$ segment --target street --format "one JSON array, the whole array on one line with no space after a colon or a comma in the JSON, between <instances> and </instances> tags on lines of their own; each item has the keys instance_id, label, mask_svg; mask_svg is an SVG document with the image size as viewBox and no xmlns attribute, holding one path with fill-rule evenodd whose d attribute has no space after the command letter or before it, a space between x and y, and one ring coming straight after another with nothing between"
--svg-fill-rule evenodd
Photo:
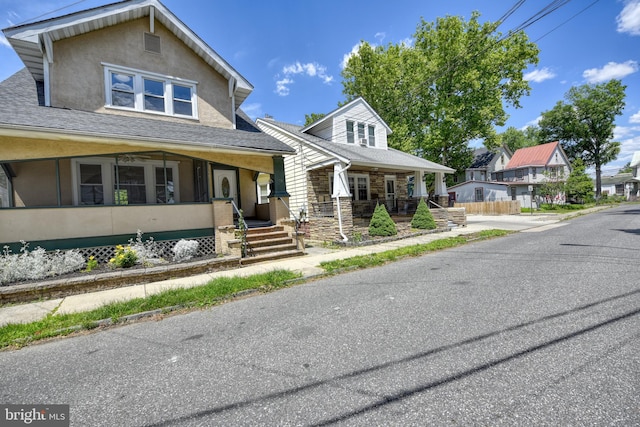
<instances>
[{"instance_id":1,"label":"street","mask_svg":"<svg viewBox=\"0 0 640 427\"><path fill-rule=\"evenodd\" d=\"M239 426L252 425L447 426L452 425L509 426L640 426L640 205L626 205L578 217L569 221L396 262L380 267L346 273L263 295L243 299L205 310L122 326L0 353L0 404L70 404L71 426Z\"/></svg>"}]
</instances>

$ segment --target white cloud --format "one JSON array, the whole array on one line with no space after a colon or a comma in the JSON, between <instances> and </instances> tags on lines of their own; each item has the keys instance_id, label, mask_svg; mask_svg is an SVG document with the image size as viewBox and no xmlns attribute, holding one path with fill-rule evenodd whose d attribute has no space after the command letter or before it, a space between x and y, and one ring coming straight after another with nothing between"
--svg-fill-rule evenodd
<instances>
[{"instance_id":1,"label":"white cloud","mask_svg":"<svg viewBox=\"0 0 640 427\"><path fill-rule=\"evenodd\" d=\"M521 131L525 131L528 127L537 127L539 123L542 118L542 116L539 116L534 119L528 122L522 127L520 129Z\"/></svg>"},{"instance_id":2,"label":"white cloud","mask_svg":"<svg viewBox=\"0 0 640 427\"><path fill-rule=\"evenodd\" d=\"M285 96L289 95L290 91L289 86L290 85L294 83L294 80L289 78L283 78L285 79L278 80L276 83L276 93L281 96Z\"/></svg>"},{"instance_id":3,"label":"white cloud","mask_svg":"<svg viewBox=\"0 0 640 427\"><path fill-rule=\"evenodd\" d=\"M549 79L553 79L556 75L550 69L545 67L541 69L532 71L527 73L523 76L525 80L534 82L539 83Z\"/></svg>"},{"instance_id":4,"label":"white cloud","mask_svg":"<svg viewBox=\"0 0 640 427\"><path fill-rule=\"evenodd\" d=\"M374 36L375 39L379 40L380 44L386 37L386 33L384 32L377 32Z\"/></svg>"},{"instance_id":5,"label":"white cloud","mask_svg":"<svg viewBox=\"0 0 640 427\"><path fill-rule=\"evenodd\" d=\"M11 46L7 39L4 36L0 35L0 44L1 46L5 46L11 48Z\"/></svg>"},{"instance_id":6,"label":"white cloud","mask_svg":"<svg viewBox=\"0 0 640 427\"><path fill-rule=\"evenodd\" d=\"M291 76L300 75L305 75L311 77L317 77L325 84L331 84L333 81L333 76L327 74L326 67L314 62L312 63L307 63L303 64L297 61L293 64L285 66L282 71L284 77L276 82L276 93L281 96L287 96L290 92L289 85L293 84L295 81Z\"/></svg>"},{"instance_id":7,"label":"white cloud","mask_svg":"<svg viewBox=\"0 0 640 427\"><path fill-rule=\"evenodd\" d=\"M640 0L633 0L628 2L616 19L617 23L617 31L623 33L628 33L632 35L640 35Z\"/></svg>"},{"instance_id":8,"label":"white cloud","mask_svg":"<svg viewBox=\"0 0 640 427\"><path fill-rule=\"evenodd\" d=\"M632 115L629 120L630 123L636 123L640 124L640 111L638 111L638 112Z\"/></svg>"},{"instance_id":9,"label":"white cloud","mask_svg":"<svg viewBox=\"0 0 640 427\"><path fill-rule=\"evenodd\" d=\"M587 81L589 83L599 83L614 79L620 79L638 71L639 67L637 61L630 60L623 63L610 62L600 69L595 68L586 70L583 72L583 76Z\"/></svg>"},{"instance_id":10,"label":"white cloud","mask_svg":"<svg viewBox=\"0 0 640 427\"><path fill-rule=\"evenodd\" d=\"M340 68L343 69L347 66L346 65L351 57L358 54L360 48L362 44L361 42L352 47L351 51L343 55L343 59L340 65Z\"/></svg>"}]
</instances>

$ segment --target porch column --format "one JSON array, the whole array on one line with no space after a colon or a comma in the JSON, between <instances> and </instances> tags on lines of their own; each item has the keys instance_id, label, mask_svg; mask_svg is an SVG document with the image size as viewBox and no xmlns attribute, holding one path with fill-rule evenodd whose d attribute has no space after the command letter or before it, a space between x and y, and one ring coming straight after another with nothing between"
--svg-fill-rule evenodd
<instances>
[{"instance_id":1,"label":"porch column","mask_svg":"<svg viewBox=\"0 0 640 427\"><path fill-rule=\"evenodd\" d=\"M347 197L351 198L348 182L347 169L346 165L339 163L334 163L333 188L333 193L331 196L332 198L343 197Z\"/></svg>"},{"instance_id":2,"label":"porch column","mask_svg":"<svg viewBox=\"0 0 640 427\"><path fill-rule=\"evenodd\" d=\"M424 175L422 171L416 171L414 174L414 182L413 197L417 199L420 198L426 198L428 195L426 187L426 184L424 180Z\"/></svg>"},{"instance_id":3,"label":"porch column","mask_svg":"<svg viewBox=\"0 0 640 427\"><path fill-rule=\"evenodd\" d=\"M447 191L446 183L443 172L435 172L435 194L438 199L438 204L444 207L448 207L448 199L449 199Z\"/></svg>"},{"instance_id":4,"label":"porch column","mask_svg":"<svg viewBox=\"0 0 640 427\"><path fill-rule=\"evenodd\" d=\"M272 176L273 184L271 188L271 193L268 197L288 197L290 196L286 189L286 184L284 166L284 160L283 156L273 156L272 159L273 160L274 172Z\"/></svg>"}]
</instances>

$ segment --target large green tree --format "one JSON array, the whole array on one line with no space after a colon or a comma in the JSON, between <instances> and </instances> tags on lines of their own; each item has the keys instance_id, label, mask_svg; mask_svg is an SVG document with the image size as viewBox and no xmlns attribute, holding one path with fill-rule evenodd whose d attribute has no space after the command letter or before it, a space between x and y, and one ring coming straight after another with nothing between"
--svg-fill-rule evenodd
<instances>
[{"instance_id":1,"label":"large green tree","mask_svg":"<svg viewBox=\"0 0 640 427\"><path fill-rule=\"evenodd\" d=\"M456 16L439 17L435 23L419 21L412 46L404 43L374 47L363 41L357 54L350 58L342 72L344 91L348 101L361 95L377 111L393 130L389 142L392 147L417 154L429 159L459 170L466 168L472 160L472 151L468 145L471 140L482 138L488 147L494 148L498 142L494 127L504 125L507 118L505 108L508 104L519 108L519 99L530 92L529 84L523 77L523 71L531 64L537 64L538 47L530 42L524 32L518 32L505 37L496 32L497 24L489 22L479 23L479 13L475 12L468 21Z\"/></svg>"},{"instance_id":2,"label":"large green tree","mask_svg":"<svg viewBox=\"0 0 640 427\"><path fill-rule=\"evenodd\" d=\"M539 124L541 135L548 141L558 140L571 160L581 158L586 167L594 166L596 175L596 199L601 195L601 170L602 166L616 159L620 151L620 143L613 141L613 133L615 125L615 117L623 113L626 86L616 79L600 84L588 84L571 88L565 96L566 102L560 101L550 110L543 113Z\"/></svg>"},{"instance_id":3,"label":"large green tree","mask_svg":"<svg viewBox=\"0 0 640 427\"><path fill-rule=\"evenodd\" d=\"M529 126L524 130L520 130L513 127L509 127L501 134L499 134L499 140L501 144L505 146L513 153L519 149L538 145L541 143L538 135L539 131L537 127Z\"/></svg>"},{"instance_id":4,"label":"large green tree","mask_svg":"<svg viewBox=\"0 0 640 427\"><path fill-rule=\"evenodd\" d=\"M568 199L582 203L590 201L593 199L594 187L592 179L587 175L583 161L580 159L576 159L572 164L572 170L565 184L565 191Z\"/></svg>"}]
</instances>

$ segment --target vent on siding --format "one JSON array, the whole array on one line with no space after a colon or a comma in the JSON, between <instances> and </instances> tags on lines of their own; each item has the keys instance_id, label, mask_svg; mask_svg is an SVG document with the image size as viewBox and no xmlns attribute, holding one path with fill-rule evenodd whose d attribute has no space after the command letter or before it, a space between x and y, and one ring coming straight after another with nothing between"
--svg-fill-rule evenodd
<instances>
[{"instance_id":1,"label":"vent on siding","mask_svg":"<svg viewBox=\"0 0 640 427\"><path fill-rule=\"evenodd\" d=\"M149 33L144 33L144 50L150 52L160 54L161 50L160 37L156 35Z\"/></svg>"}]
</instances>

